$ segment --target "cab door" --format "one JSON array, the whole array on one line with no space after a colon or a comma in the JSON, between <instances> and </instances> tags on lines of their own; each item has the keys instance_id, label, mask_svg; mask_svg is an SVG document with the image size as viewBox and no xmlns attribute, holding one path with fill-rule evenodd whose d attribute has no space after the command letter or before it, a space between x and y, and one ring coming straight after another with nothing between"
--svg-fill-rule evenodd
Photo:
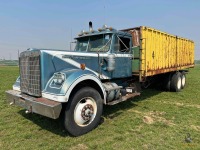
<instances>
[{"instance_id":1,"label":"cab door","mask_svg":"<svg viewBox=\"0 0 200 150\"><path fill-rule=\"evenodd\" d=\"M132 62L133 56L131 50L131 46L132 42L131 37L122 35L115 34L114 37L112 49L112 53L116 54L115 55L115 70L113 71L112 78L118 78L131 77L132 75Z\"/></svg>"}]
</instances>

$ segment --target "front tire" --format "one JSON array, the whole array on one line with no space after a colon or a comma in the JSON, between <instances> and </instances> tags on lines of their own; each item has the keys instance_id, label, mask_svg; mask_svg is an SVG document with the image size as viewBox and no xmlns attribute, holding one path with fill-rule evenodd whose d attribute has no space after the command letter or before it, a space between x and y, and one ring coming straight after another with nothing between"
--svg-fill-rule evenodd
<instances>
[{"instance_id":1,"label":"front tire","mask_svg":"<svg viewBox=\"0 0 200 150\"><path fill-rule=\"evenodd\" d=\"M84 134L90 131L96 127L98 126L102 114L103 108L103 102L101 97L99 93L94 89L90 87L83 87L74 94L70 99L66 107L64 119L64 126L65 128L71 135L75 136L79 136Z\"/></svg>"}]
</instances>

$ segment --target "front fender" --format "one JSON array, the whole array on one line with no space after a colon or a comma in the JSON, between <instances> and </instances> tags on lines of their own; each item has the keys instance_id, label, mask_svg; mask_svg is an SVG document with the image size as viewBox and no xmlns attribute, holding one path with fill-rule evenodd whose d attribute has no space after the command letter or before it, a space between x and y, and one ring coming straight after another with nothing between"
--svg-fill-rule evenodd
<instances>
[{"instance_id":1,"label":"front fender","mask_svg":"<svg viewBox=\"0 0 200 150\"><path fill-rule=\"evenodd\" d=\"M103 87L101 82L97 76L92 72L88 70L74 69L69 69L71 70L67 70L59 71L65 75L65 80L63 84L59 87L53 87L52 85L53 77L50 79L45 88L43 92L42 91L42 96L46 98L61 102L67 102L71 93L75 86L79 84L81 82L85 80L91 80L97 83L102 91L102 92L104 96L104 101L105 99L105 91L104 87Z\"/></svg>"}]
</instances>

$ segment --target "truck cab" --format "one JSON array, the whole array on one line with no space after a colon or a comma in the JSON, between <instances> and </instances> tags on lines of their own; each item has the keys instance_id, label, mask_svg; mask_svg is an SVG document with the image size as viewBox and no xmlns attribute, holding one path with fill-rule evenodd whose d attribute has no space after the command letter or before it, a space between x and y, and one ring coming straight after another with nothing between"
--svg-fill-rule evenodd
<instances>
[{"instance_id":1,"label":"truck cab","mask_svg":"<svg viewBox=\"0 0 200 150\"><path fill-rule=\"evenodd\" d=\"M109 105L113 105L132 97L136 96L140 94L135 85L129 83L132 76L132 61L133 57L132 48L132 36L127 32L119 31L110 27L104 26L96 31L92 29L91 23L88 33L83 31L75 38L76 42L76 46L74 51L47 49L29 49L20 54L19 69L20 67L20 75L16 82L13 86L13 90L7 91L8 100L12 106L12 104L18 105L26 109L26 113L36 113L55 119L59 118L62 110L64 111L64 126L68 132L75 136L81 135L90 131L98 125L103 109L103 104Z\"/></svg>"},{"instance_id":2,"label":"truck cab","mask_svg":"<svg viewBox=\"0 0 200 150\"><path fill-rule=\"evenodd\" d=\"M87 66L98 73L100 78L102 79L106 78L107 79L121 78L128 77L132 76L131 63L133 56L131 51L131 47L132 43L131 36L129 33L118 31L114 29L106 27L101 28L103 29L99 29L99 31L83 32L76 38L77 42L75 49L75 52L84 53L82 54L83 56L86 52L87 54L87 60L81 61L86 63L86 67ZM109 61L111 57L115 60L111 65ZM74 58L79 62L81 62L80 58Z\"/></svg>"}]
</instances>

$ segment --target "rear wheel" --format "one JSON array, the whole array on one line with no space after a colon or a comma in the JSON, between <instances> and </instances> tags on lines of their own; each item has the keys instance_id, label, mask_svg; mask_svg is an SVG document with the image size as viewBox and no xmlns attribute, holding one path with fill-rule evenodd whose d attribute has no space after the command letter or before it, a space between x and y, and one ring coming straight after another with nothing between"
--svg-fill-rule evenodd
<instances>
[{"instance_id":1,"label":"rear wheel","mask_svg":"<svg viewBox=\"0 0 200 150\"><path fill-rule=\"evenodd\" d=\"M166 75L165 74L164 83L163 81L163 86L164 90L170 91L171 81L171 75L172 77L171 73ZM162 81L161 80L161 82L162 82Z\"/></svg>"},{"instance_id":2,"label":"rear wheel","mask_svg":"<svg viewBox=\"0 0 200 150\"><path fill-rule=\"evenodd\" d=\"M185 72L182 72L181 75L181 88L183 89L185 87L186 81L186 77Z\"/></svg>"},{"instance_id":3,"label":"rear wheel","mask_svg":"<svg viewBox=\"0 0 200 150\"><path fill-rule=\"evenodd\" d=\"M94 89L90 87L84 87L78 91L70 98L69 102L66 107L64 119L64 126L67 131L72 135L75 136L79 136L84 134L90 131L96 127L99 124L101 116L103 109L103 102L101 97L99 93Z\"/></svg>"},{"instance_id":4,"label":"rear wheel","mask_svg":"<svg viewBox=\"0 0 200 150\"><path fill-rule=\"evenodd\" d=\"M181 79L181 73L179 72L177 72L173 74L171 79L170 86L171 90L175 92L179 92L181 89L181 84L182 86Z\"/></svg>"}]
</instances>

